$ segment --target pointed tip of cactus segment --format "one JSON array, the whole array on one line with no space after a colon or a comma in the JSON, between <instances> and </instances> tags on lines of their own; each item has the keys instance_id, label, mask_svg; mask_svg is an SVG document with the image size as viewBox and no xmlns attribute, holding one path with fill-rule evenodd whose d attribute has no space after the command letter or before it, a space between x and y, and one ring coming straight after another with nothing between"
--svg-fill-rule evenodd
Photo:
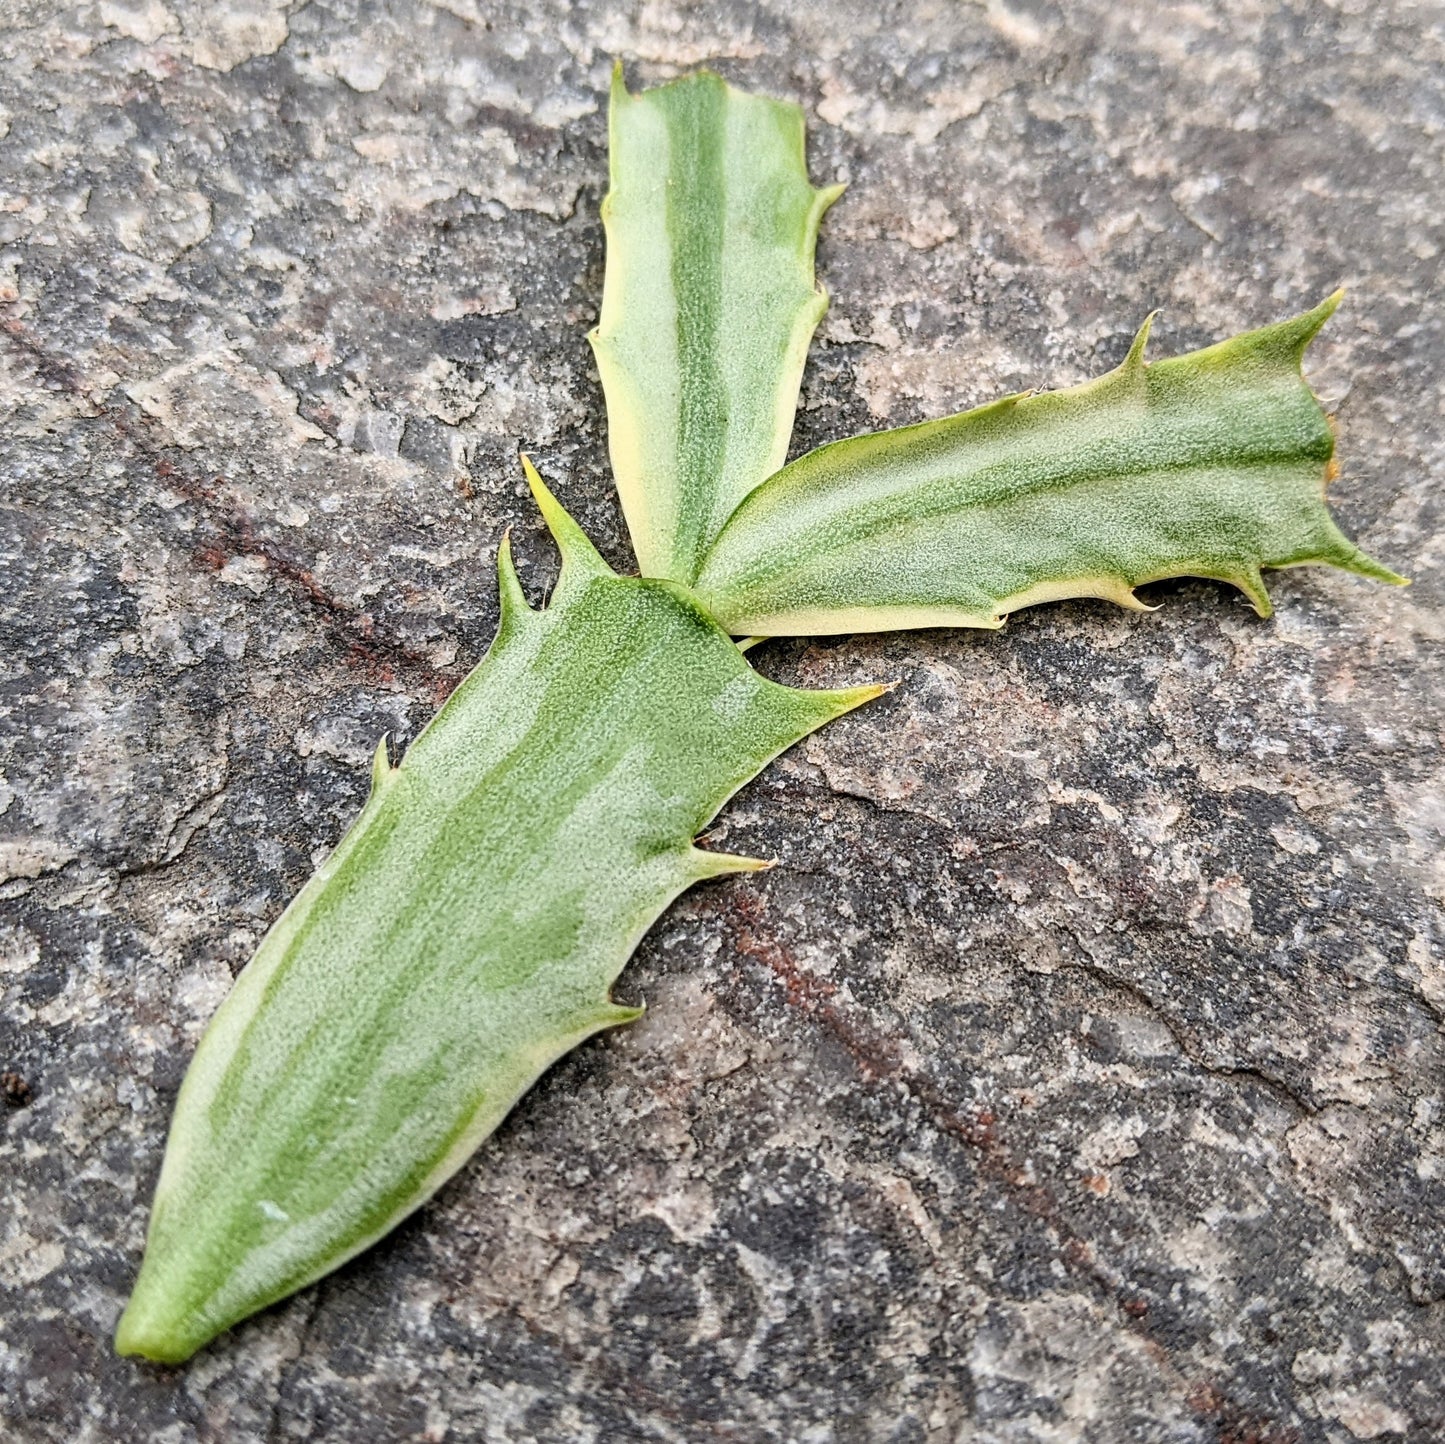
<instances>
[{"instance_id":1,"label":"pointed tip of cactus segment","mask_svg":"<svg viewBox=\"0 0 1445 1444\"><path fill-rule=\"evenodd\" d=\"M1291 351L1300 356L1338 308L1344 299L1345 289L1341 286L1310 310L1281 324L1282 340L1286 339Z\"/></svg>"},{"instance_id":2,"label":"pointed tip of cactus segment","mask_svg":"<svg viewBox=\"0 0 1445 1444\"><path fill-rule=\"evenodd\" d=\"M1349 555L1337 561L1336 564L1357 575L1393 586L1408 586L1412 584L1412 579L1395 572L1376 560L1361 549L1351 545Z\"/></svg>"},{"instance_id":3,"label":"pointed tip of cactus segment","mask_svg":"<svg viewBox=\"0 0 1445 1444\"><path fill-rule=\"evenodd\" d=\"M886 682L870 684L834 691L829 694L837 705L839 714L853 710L885 694L893 692L901 683L901 679L894 679Z\"/></svg>"},{"instance_id":4,"label":"pointed tip of cactus segment","mask_svg":"<svg viewBox=\"0 0 1445 1444\"><path fill-rule=\"evenodd\" d=\"M1342 302L1345 295L1345 288L1338 288L1313 308L1287 319L1245 334L1221 345L1243 344L1258 352L1299 365L1307 348Z\"/></svg>"},{"instance_id":5,"label":"pointed tip of cactus segment","mask_svg":"<svg viewBox=\"0 0 1445 1444\"><path fill-rule=\"evenodd\" d=\"M1242 592L1262 619L1269 619L1273 613L1272 601L1264 584L1260 569L1256 567L1245 570L1237 575L1230 576L1224 579Z\"/></svg>"},{"instance_id":6,"label":"pointed tip of cactus segment","mask_svg":"<svg viewBox=\"0 0 1445 1444\"><path fill-rule=\"evenodd\" d=\"M734 874L769 870L775 866L774 861L727 853L707 851L693 846L688 855L691 875L699 880Z\"/></svg>"},{"instance_id":7,"label":"pointed tip of cactus segment","mask_svg":"<svg viewBox=\"0 0 1445 1444\"><path fill-rule=\"evenodd\" d=\"M1123 363L1123 369L1128 370L1142 369L1145 365L1144 356L1153 325L1160 312L1157 308L1148 314L1138 329Z\"/></svg>"},{"instance_id":8,"label":"pointed tip of cactus segment","mask_svg":"<svg viewBox=\"0 0 1445 1444\"><path fill-rule=\"evenodd\" d=\"M532 613L519 579L511 549L509 528L504 534L498 547L496 558L500 612L500 624L504 627Z\"/></svg>"},{"instance_id":9,"label":"pointed tip of cactus segment","mask_svg":"<svg viewBox=\"0 0 1445 1444\"><path fill-rule=\"evenodd\" d=\"M609 1000L604 1006L599 1014L598 1023L599 1028L622 1026L636 1021L643 1017L647 1011L645 1005L629 1006L614 1003Z\"/></svg>"},{"instance_id":10,"label":"pointed tip of cactus segment","mask_svg":"<svg viewBox=\"0 0 1445 1444\"><path fill-rule=\"evenodd\" d=\"M597 551L588 537L548 489L528 456L522 453L520 459L528 485L562 557L564 579L573 572L593 576L615 577L615 573Z\"/></svg>"},{"instance_id":11,"label":"pointed tip of cactus segment","mask_svg":"<svg viewBox=\"0 0 1445 1444\"><path fill-rule=\"evenodd\" d=\"M1340 286L1315 307L1313 311L1307 314L1318 319L1315 325L1316 332L1341 305L1346 295L1346 287Z\"/></svg>"},{"instance_id":12,"label":"pointed tip of cactus segment","mask_svg":"<svg viewBox=\"0 0 1445 1444\"><path fill-rule=\"evenodd\" d=\"M373 754L371 773L371 785L374 793L385 786L394 770L390 762L388 742L390 733L382 735Z\"/></svg>"}]
</instances>

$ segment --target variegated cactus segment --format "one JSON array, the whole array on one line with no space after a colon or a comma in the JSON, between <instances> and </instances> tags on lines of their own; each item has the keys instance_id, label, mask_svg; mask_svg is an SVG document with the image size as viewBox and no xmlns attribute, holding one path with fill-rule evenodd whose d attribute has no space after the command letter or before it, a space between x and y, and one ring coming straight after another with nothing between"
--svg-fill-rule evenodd
<instances>
[{"instance_id":1,"label":"variegated cactus segment","mask_svg":"<svg viewBox=\"0 0 1445 1444\"><path fill-rule=\"evenodd\" d=\"M618 69L614 79L610 121L611 187L602 209L607 232L607 266L600 320L592 341L606 395L612 466L642 574L691 583L709 542L744 496L784 464L809 340L828 303L814 281L813 258L819 221L842 187L815 189L807 179L802 111L796 106L742 93L705 71L638 95L628 94Z\"/></svg>"},{"instance_id":2,"label":"variegated cactus segment","mask_svg":"<svg viewBox=\"0 0 1445 1444\"><path fill-rule=\"evenodd\" d=\"M1097 380L1059 392L1012 397L942 420L832 443L793 462L746 498L712 547L695 586L722 624L738 635L805 635L943 625L997 627L1007 613L1045 601L1084 596L1138 606L1132 590L1142 583L1183 574L1216 578L1240 587L1263 616L1271 609L1261 570L1320 561L1388 583L1402 580L1350 543L1331 518L1323 493L1335 443L1328 420L1300 372L1304 349L1339 302L1338 294L1301 316L1181 357L1146 364L1147 321L1120 367Z\"/></svg>"},{"instance_id":3,"label":"variegated cactus segment","mask_svg":"<svg viewBox=\"0 0 1445 1444\"><path fill-rule=\"evenodd\" d=\"M227 1326L335 1268L409 1215L455 1171L549 1065L590 1034L638 1015L610 1001L610 987L641 936L674 897L694 881L767 864L699 849L692 841L730 795L782 749L878 691L802 692L764 680L681 586L617 577L528 468L565 562L551 606L534 612L523 597L505 547L499 555L504 617L492 649L394 769L379 748L369 803L331 857L274 926L208 1029L182 1088L154 1206L144 1266L116 1338L119 1350L169 1362L182 1360Z\"/></svg>"}]
</instances>

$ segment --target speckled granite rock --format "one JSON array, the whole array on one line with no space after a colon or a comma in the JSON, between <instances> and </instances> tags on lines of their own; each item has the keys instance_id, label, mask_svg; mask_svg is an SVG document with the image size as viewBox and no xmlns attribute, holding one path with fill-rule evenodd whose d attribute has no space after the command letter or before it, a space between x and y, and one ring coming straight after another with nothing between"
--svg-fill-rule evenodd
<instances>
[{"instance_id":1,"label":"speckled granite rock","mask_svg":"<svg viewBox=\"0 0 1445 1444\"><path fill-rule=\"evenodd\" d=\"M0 44L0 393L4 400L0 804L0 1435L11 1441L956 1441L977 1444L1432 1441L1445 1435L1445 1007L1441 614L1443 34L1438 11L1403 0L819 4L276 0L8 0ZM1315 571L1280 575L1272 624L1211 584L1156 587L1151 617L1075 603L1019 616L1002 636L942 632L769 647L766 668L817 685L898 676L896 693L796 750L725 813L716 842L782 859L774 873L698 888L647 939L621 992L651 1005L644 1024L585 1046L548 1077L467 1170L389 1243L172 1372L112 1358L108 1337L137 1262L170 1106L196 1036L258 938L357 809L377 735L411 736L488 643L495 615L489 562L508 523L534 591L554 568L512 458L524 443L614 561L626 558L584 333L600 298L605 76L614 53L645 83L699 61L810 109L815 179L854 183L827 223L820 263L835 302L810 366L799 446L1102 370L1156 305L1161 350L1200 344L1353 287L1310 363L1342 434L1338 510L1365 545L1418 580L1402 593Z\"/></svg>"}]
</instances>

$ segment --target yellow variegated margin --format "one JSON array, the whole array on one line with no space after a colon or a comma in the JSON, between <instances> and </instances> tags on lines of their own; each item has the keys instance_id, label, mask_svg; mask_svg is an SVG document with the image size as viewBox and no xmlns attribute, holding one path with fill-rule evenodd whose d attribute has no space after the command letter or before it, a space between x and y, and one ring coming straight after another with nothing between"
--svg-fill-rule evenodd
<instances>
[{"instance_id":1,"label":"yellow variegated margin","mask_svg":"<svg viewBox=\"0 0 1445 1444\"><path fill-rule=\"evenodd\" d=\"M1327 512L1323 490L1334 447L1333 429L1300 372L1304 349L1339 303L1339 292L1305 314L1182 357L1146 364L1147 320L1121 366L1100 379L1057 393L1010 397L951 418L828 444L795 461L748 495L714 542L694 587L722 624L738 635L807 635L947 625L998 628L1007 612L1071 597L1099 597L1136 609L1135 586L1183 574L1224 580L1242 589L1262 616L1271 610L1261 570L1322 561L1387 583L1403 581L1346 539Z\"/></svg>"},{"instance_id":2,"label":"yellow variegated margin","mask_svg":"<svg viewBox=\"0 0 1445 1444\"><path fill-rule=\"evenodd\" d=\"M611 187L602 207L607 239L607 267L599 326L590 336L606 395L611 463L642 574L692 582L705 549L739 501L784 463L809 341L828 301L814 281L813 258L819 221L843 188L816 189L807 182L802 111L796 106L742 93L706 71L636 96L627 93L619 65L614 73L610 113Z\"/></svg>"}]
</instances>

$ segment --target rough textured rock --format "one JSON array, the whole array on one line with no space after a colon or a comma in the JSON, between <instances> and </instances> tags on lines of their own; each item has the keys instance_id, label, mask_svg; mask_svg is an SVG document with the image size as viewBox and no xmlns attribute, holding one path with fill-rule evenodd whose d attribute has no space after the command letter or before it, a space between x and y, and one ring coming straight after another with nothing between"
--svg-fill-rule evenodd
<instances>
[{"instance_id":1,"label":"rough textured rock","mask_svg":"<svg viewBox=\"0 0 1445 1444\"><path fill-rule=\"evenodd\" d=\"M1442 25L1410 0L822 4L273 0L9 0L0 42L0 396L4 397L0 828L0 1433L14 1441L969 1441L974 1444L1430 1441L1445 1434L1445 958L1442 954L1441 366ZM489 561L507 524L535 592L554 567L513 461L524 444L615 562L626 560L584 333L600 298L605 78L614 53L645 83L697 62L809 107L814 178L853 182L826 225L820 270L836 300L809 369L799 446L1102 370L1156 305L1160 349L1193 346L1303 307L1345 281L1352 297L1312 354L1311 376L1338 416L1344 470L1334 495L1346 527L1417 584L1397 593L1320 571L1280 574L1271 624L1212 584L1157 586L1149 617L1073 603L1019 616L1002 636L942 632L768 647L774 675L823 685L897 676L899 690L788 756L724 814L716 843L782 859L774 873L698 888L653 931L620 990L651 1005L644 1024L585 1046L544 1081L468 1169L389 1243L171 1372L113 1358L108 1337L138 1259L170 1106L196 1036L255 942L358 807L377 735L411 736L487 645L495 615Z\"/></svg>"}]
</instances>

